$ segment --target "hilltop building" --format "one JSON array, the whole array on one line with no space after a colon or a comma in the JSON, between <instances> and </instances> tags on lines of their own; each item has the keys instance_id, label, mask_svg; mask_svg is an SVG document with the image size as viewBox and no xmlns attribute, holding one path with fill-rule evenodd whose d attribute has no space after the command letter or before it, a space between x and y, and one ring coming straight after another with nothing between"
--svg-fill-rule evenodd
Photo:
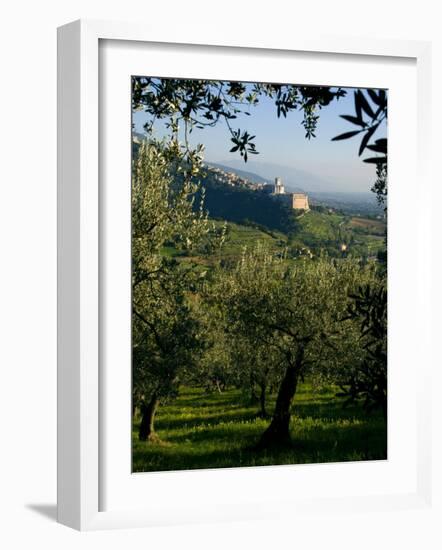
<instances>
[{"instance_id":1,"label":"hilltop building","mask_svg":"<svg viewBox=\"0 0 442 550\"><path fill-rule=\"evenodd\" d=\"M308 197L306 194L302 193L293 193L292 198L292 208L296 210L303 210L307 211L310 209L309 206Z\"/></svg>"},{"instance_id":2,"label":"hilltop building","mask_svg":"<svg viewBox=\"0 0 442 550\"><path fill-rule=\"evenodd\" d=\"M285 193L284 185L281 178L276 176L275 181L273 194L278 195L284 195Z\"/></svg>"},{"instance_id":3,"label":"hilltop building","mask_svg":"<svg viewBox=\"0 0 442 550\"><path fill-rule=\"evenodd\" d=\"M273 186L268 184L266 186L267 189L271 188L271 195L290 204L291 207L295 210L301 210L308 211L310 210L309 206L308 197L305 193L286 193L284 185L280 177L276 177L275 182Z\"/></svg>"}]
</instances>

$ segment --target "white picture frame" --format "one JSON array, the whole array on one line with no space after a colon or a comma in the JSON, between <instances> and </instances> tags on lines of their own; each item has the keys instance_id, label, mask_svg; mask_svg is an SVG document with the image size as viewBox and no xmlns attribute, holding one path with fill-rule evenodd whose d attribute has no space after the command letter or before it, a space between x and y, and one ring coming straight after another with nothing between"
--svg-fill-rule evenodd
<instances>
[{"instance_id":1,"label":"white picture frame","mask_svg":"<svg viewBox=\"0 0 442 550\"><path fill-rule=\"evenodd\" d=\"M386 59L410 59L416 63L417 95L417 167L425 204L431 204L431 184L428 165L431 107L429 92L431 49L430 43L338 37L281 37L275 33L269 37L254 36L252 30L239 38L227 34L206 36L201 29L190 42L184 30L170 35L141 25L98 21L76 21L60 28L58 32L58 355L58 522L80 530L141 526L262 517L264 501L251 501L246 510L233 505L227 511L227 502L218 506L213 502L193 502L187 507L143 507L113 506L112 510L103 510L100 486L103 480L101 455L103 451L100 414L105 411L100 403L100 378L102 371L100 360L101 317L100 312L102 267L100 245L100 215L101 201L99 181L100 129L99 121L100 105L100 41L125 41L129 43L164 44L236 49L240 52L266 49L273 52L307 52L320 55L326 53L338 56L374 56ZM431 239L429 212L424 206L417 211L421 248L416 272L418 292L416 307L421 318L420 333L427 360L422 362L416 388L416 486L414 491L356 495L292 499L287 494L272 500L272 515L280 517L329 509L345 513L356 508L364 511L428 506L431 500L431 467L430 400L431 348L428 344L431 332L430 319L430 261ZM219 473L207 470L198 482L194 473L181 473L183 481L190 475L193 483L211 483ZM281 485L290 470L279 470L274 474L267 468L268 476L276 475ZM239 468L222 474L225 483L226 475L239 476Z\"/></svg>"}]
</instances>

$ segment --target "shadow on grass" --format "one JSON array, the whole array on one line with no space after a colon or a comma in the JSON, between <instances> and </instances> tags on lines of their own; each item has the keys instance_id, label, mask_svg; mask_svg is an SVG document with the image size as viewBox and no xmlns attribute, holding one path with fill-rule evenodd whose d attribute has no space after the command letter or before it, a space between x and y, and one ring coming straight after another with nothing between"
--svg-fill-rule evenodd
<instances>
[{"instance_id":1,"label":"shadow on grass","mask_svg":"<svg viewBox=\"0 0 442 550\"><path fill-rule=\"evenodd\" d=\"M213 407L215 405L219 407L226 406L242 406L246 403L240 392L236 391L232 391L220 393L216 392L207 392L200 388L196 388L191 391L187 390L179 396L176 401L168 405L171 410L175 409L179 410L183 408L190 407L198 409L201 408Z\"/></svg>"},{"instance_id":2,"label":"shadow on grass","mask_svg":"<svg viewBox=\"0 0 442 550\"><path fill-rule=\"evenodd\" d=\"M332 389L327 393L317 394L306 384L295 398L292 410L291 434L292 440L287 445L257 450L256 445L270 421L257 417L256 405L251 405L238 390L228 390L222 394L205 392L202 388L183 388L177 400L160 407L156 425L159 437L166 445L139 442L136 436L137 422L134 423L133 456L133 470L139 472L291 464L318 463L381 459L386 459L387 433L381 414L368 416L357 406L343 408L343 400L335 396ZM273 411L274 401L271 397L268 403L268 410Z\"/></svg>"},{"instance_id":3,"label":"shadow on grass","mask_svg":"<svg viewBox=\"0 0 442 550\"><path fill-rule=\"evenodd\" d=\"M170 434L168 440L172 445L168 448L160 448L153 446L141 448L137 445L134 450L134 467L135 471L175 470L201 468L213 468L303 463L338 462L357 460L386 459L386 429L373 431L372 425L360 424L345 427L319 426L305 429L302 425L297 426L295 421L292 431L292 440L286 444L258 450L254 448L265 428L261 424L249 425L221 425L195 430L194 432Z\"/></svg>"},{"instance_id":4,"label":"shadow on grass","mask_svg":"<svg viewBox=\"0 0 442 550\"><path fill-rule=\"evenodd\" d=\"M312 401L314 402L297 402L296 397L292 407L292 414L293 414L300 418L327 419L333 420L340 419L346 419L361 418L361 409L356 406L344 406L344 400L339 398L322 402ZM377 419L382 419L381 414L374 413L370 418Z\"/></svg>"},{"instance_id":5,"label":"shadow on grass","mask_svg":"<svg viewBox=\"0 0 442 550\"><path fill-rule=\"evenodd\" d=\"M257 413L248 412L244 412L244 410L240 410L236 412L220 412L215 414L209 413L205 415L197 416L192 415L192 418L184 418L178 414L176 417L163 417L159 416L156 423L157 429L161 430L186 429L191 429L200 426L211 426L224 423L235 422L244 422L251 421L257 418Z\"/></svg>"},{"instance_id":6,"label":"shadow on grass","mask_svg":"<svg viewBox=\"0 0 442 550\"><path fill-rule=\"evenodd\" d=\"M255 420L260 420L259 413L253 405L246 408L243 404L238 405L226 399L215 403L218 409L214 410L214 404L210 407L201 405L194 407L189 415L183 414L183 408L175 406L168 408L167 413L163 414L161 410L157 418L156 425L159 430L190 429L200 426L210 426L222 423L239 422L251 422ZM328 401L304 403L295 401L292 407L292 417L303 419L319 419L323 421L351 420L361 417L361 410L356 406L344 407L343 400L338 399L334 402L330 402L330 397ZM383 422L381 414L373 414L370 420ZM273 411L273 403L269 406L268 411ZM268 422L270 417L263 420ZM226 410L218 410L221 408Z\"/></svg>"}]
</instances>

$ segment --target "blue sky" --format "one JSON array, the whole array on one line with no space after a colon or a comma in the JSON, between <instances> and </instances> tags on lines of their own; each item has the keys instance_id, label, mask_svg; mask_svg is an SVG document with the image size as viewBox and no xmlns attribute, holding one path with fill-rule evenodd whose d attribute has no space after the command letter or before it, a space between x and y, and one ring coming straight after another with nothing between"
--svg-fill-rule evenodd
<instances>
[{"instance_id":1,"label":"blue sky","mask_svg":"<svg viewBox=\"0 0 442 550\"><path fill-rule=\"evenodd\" d=\"M341 133L357 128L340 117L341 114L354 114L354 104L353 89L347 89L347 96L318 111L320 116L315 138L308 140L304 138L304 130L301 124L302 114L296 111L278 119L276 115L276 108L272 100L261 98L258 106L251 109L251 116L242 115L237 118L232 126L256 135L256 147L260 154L251 157L248 163L243 165L243 169L259 173L260 164L272 164L308 173L316 177L323 191L337 191L368 192L375 179L375 166L364 163L358 155L360 140L358 136L347 140L332 142L331 138ZM192 134L192 144L203 143L205 147L205 160L238 166L239 154L229 153L231 147L230 136L226 125L222 122L215 127L202 130L195 129ZM135 112L134 117L135 131L141 132L148 115L142 112ZM302 176L298 176L292 184L304 188ZM386 136L385 126L375 134L376 138ZM164 129L159 125L156 130L158 137L164 133ZM280 173L286 173L281 168ZM368 151L362 156L367 156Z\"/></svg>"}]
</instances>

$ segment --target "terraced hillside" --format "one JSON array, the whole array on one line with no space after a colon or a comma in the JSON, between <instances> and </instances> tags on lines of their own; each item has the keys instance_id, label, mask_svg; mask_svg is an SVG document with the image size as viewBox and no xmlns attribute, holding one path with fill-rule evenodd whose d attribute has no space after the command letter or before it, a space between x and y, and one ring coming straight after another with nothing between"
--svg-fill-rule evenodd
<instances>
[{"instance_id":1,"label":"terraced hillside","mask_svg":"<svg viewBox=\"0 0 442 550\"><path fill-rule=\"evenodd\" d=\"M385 235L386 225L384 221L367 219L349 216L333 211L320 212L313 210L297 218L296 230L290 234L288 241L290 248L294 250L306 247L313 252L325 251L332 256L340 255L344 244L346 253L358 257L374 257L380 251L385 249Z\"/></svg>"}]
</instances>

